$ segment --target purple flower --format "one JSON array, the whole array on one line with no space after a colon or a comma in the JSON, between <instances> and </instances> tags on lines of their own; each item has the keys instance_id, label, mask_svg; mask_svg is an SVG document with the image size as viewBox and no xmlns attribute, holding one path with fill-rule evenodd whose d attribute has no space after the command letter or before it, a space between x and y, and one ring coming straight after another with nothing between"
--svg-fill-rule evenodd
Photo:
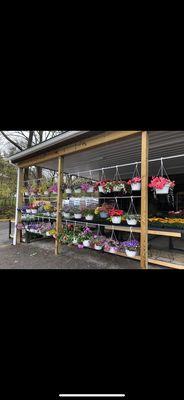
<instances>
[{"instance_id":1,"label":"purple flower","mask_svg":"<svg viewBox=\"0 0 184 400\"><path fill-rule=\"evenodd\" d=\"M83 249L84 245L83 247L83 244L78 244L78 248L81 249Z\"/></svg>"}]
</instances>

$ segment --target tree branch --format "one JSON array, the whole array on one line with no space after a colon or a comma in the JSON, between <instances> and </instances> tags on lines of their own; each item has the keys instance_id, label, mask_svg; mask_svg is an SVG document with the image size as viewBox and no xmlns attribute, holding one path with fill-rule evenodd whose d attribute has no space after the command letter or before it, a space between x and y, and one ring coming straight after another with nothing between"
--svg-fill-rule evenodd
<instances>
[{"instance_id":1,"label":"tree branch","mask_svg":"<svg viewBox=\"0 0 184 400\"><path fill-rule=\"evenodd\" d=\"M0 131L2 135L3 135L6 140L7 140L13 145L21 151L23 150L22 147L15 142L2 131Z\"/></svg>"}]
</instances>

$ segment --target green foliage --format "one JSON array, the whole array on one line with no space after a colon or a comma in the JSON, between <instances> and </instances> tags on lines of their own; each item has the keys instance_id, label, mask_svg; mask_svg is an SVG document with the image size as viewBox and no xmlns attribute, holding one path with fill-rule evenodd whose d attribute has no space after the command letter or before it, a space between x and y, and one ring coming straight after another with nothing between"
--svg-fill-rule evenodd
<instances>
[{"instance_id":1,"label":"green foliage","mask_svg":"<svg viewBox=\"0 0 184 400\"><path fill-rule=\"evenodd\" d=\"M0 157L0 198L7 198L14 195L16 192L16 167L12 165L6 160L1 156Z\"/></svg>"}]
</instances>

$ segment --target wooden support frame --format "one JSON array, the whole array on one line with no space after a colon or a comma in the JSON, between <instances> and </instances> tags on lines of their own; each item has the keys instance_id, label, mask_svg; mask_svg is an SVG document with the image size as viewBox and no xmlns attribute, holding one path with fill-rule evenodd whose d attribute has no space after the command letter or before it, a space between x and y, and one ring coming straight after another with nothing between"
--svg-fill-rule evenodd
<instances>
[{"instance_id":1,"label":"wooden support frame","mask_svg":"<svg viewBox=\"0 0 184 400\"><path fill-rule=\"evenodd\" d=\"M52 150L44 153L44 155L34 156L31 157L26 160L19 163L18 164L19 167L26 167L35 165L54 159L58 158L60 156L65 156L74 153L86 150L106 144L130 136L142 133L139 131L107 131L99 135L95 135L91 137L85 139L85 138L81 140L71 144L61 147L56 150Z\"/></svg>"},{"instance_id":2,"label":"wooden support frame","mask_svg":"<svg viewBox=\"0 0 184 400\"><path fill-rule=\"evenodd\" d=\"M59 242L57 238L62 226L62 216L60 212L60 211L62 207L62 192L63 174L63 167L64 161L63 157L60 156L58 159L58 188L57 203L57 207L56 226L56 231L55 250L55 255L58 255L61 251L61 243Z\"/></svg>"},{"instance_id":3,"label":"wooden support frame","mask_svg":"<svg viewBox=\"0 0 184 400\"><path fill-rule=\"evenodd\" d=\"M141 156L141 241L140 248L141 264L141 268L147 269L148 267L148 146L149 148L148 132L143 130L142 135Z\"/></svg>"},{"instance_id":4,"label":"wooden support frame","mask_svg":"<svg viewBox=\"0 0 184 400\"><path fill-rule=\"evenodd\" d=\"M17 174L17 185L16 200L16 204L15 221L14 234L13 241L13 245L20 243L20 237L21 239L20 230L17 230L17 224L21 222L21 216L19 211L17 210L22 207L23 201L23 194L21 193L21 189L23 185L23 176L24 176L22 168L18 167Z\"/></svg>"}]
</instances>

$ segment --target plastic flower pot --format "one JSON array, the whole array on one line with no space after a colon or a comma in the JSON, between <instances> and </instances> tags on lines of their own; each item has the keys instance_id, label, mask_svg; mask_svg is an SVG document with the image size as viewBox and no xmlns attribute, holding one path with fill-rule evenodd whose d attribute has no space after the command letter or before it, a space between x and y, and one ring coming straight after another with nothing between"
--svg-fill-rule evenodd
<instances>
[{"instance_id":1,"label":"plastic flower pot","mask_svg":"<svg viewBox=\"0 0 184 400\"><path fill-rule=\"evenodd\" d=\"M102 250L102 247L104 246L96 245L95 243L94 249L98 251Z\"/></svg>"},{"instance_id":2,"label":"plastic flower pot","mask_svg":"<svg viewBox=\"0 0 184 400\"><path fill-rule=\"evenodd\" d=\"M35 196L37 194L33 192L30 193L31 196Z\"/></svg>"},{"instance_id":3,"label":"plastic flower pot","mask_svg":"<svg viewBox=\"0 0 184 400\"><path fill-rule=\"evenodd\" d=\"M85 218L87 221L92 221L94 217L93 215L86 215Z\"/></svg>"},{"instance_id":4,"label":"plastic flower pot","mask_svg":"<svg viewBox=\"0 0 184 400\"><path fill-rule=\"evenodd\" d=\"M141 189L141 182L136 182L138 183L132 183L131 185L132 191L140 191Z\"/></svg>"},{"instance_id":5,"label":"plastic flower pot","mask_svg":"<svg viewBox=\"0 0 184 400\"><path fill-rule=\"evenodd\" d=\"M73 191L69 188L65 190L66 194L71 194L72 192Z\"/></svg>"},{"instance_id":6,"label":"plastic flower pot","mask_svg":"<svg viewBox=\"0 0 184 400\"><path fill-rule=\"evenodd\" d=\"M76 194L80 194L81 193L81 189L79 187L78 189L74 189L74 191Z\"/></svg>"},{"instance_id":7,"label":"plastic flower pot","mask_svg":"<svg viewBox=\"0 0 184 400\"><path fill-rule=\"evenodd\" d=\"M83 242L83 246L86 247L90 247L90 240L84 240Z\"/></svg>"},{"instance_id":8,"label":"plastic flower pot","mask_svg":"<svg viewBox=\"0 0 184 400\"><path fill-rule=\"evenodd\" d=\"M113 187L113 192L120 192L121 190L121 189L118 185Z\"/></svg>"},{"instance_id":9,"label":"plastic flower pot","mask_svg":"<svg viewBox=\"0 0 184 400\"><path fill-rule=\"evenodd\" d=\"M44 191L44 195L47 196L49 195L49 192L48 191Z\"/></svg>"},{"instance_id":10,"label":"plastic flower pot","mask_svg":"<svg viewBox=\"0 0 184 400\"><path fill-rule=\"evenodd\" d=\"M137 250L135 250L133 251L126 248L125 251L125 252L128 258L129 257L133 257L137 256Z\"/></svg>"},{"instance_id":11,"label":"plastic flower pot","mask_svg":"<svg viewBox=\"0 0 184 400\"><path fill-rule=\"evenodd\" d=\"M38 210L36 209L31 209L31 213L33 214L37 214Z\"/></svg>"},{"instance_id":12,"label":"plastic flower pot","mask_svg":"<svg viewBox=\"0 0 184 400\"><path fill-rule=\"evenodd\" d=\"M46 232L46 236L49 237L53 236L48 232Z\"/></svg>"},{"instance_id":13,"label":"plastic flower pot","mask_svg":"<svg viewBox=\"0 0 184 400\"><path fill-rule=\"evenodd\" d=\"M88 190L87 188L87 193L93 193L93 186L89 186Z\"/></svg>"},{"instance_id":14,"label":"plastic flower pot","mask_svg":"<svg viewBox=\"0 0 184 400\"><path fill-rule=\"evenodd\" d=\"M69 219L70 217L70 213L63 212L63 213L64 218L68 219L67 218Z\"/></svg>"},{"instance_id":15,"label":"plastic flower pot","mask_svg":"<svg viewBox=\"0 0 184 400\"><path fill-rule=\"evenodd\" d=\"M100 193L105 193L105 191L103 187L104 186L99 186L98 189Z\"/></svg>"},{"instance_id":16,"label":"plastic flower pot","mask_svg":"<svg viewBox=\"0 0 184 400\"><path fill-rule=\"evenodd\" d=\"M161 189L156 189L156 194L168 194L169 192L170 185L166 185Z\"/></svg>"},{"instance_id":17,"label":"plastic flower pot","mask_svg":"<svg viewBox=\"0 0 184 400\"><path fill-rule=\"evenodd\" d=\"M27 192L24 192L25 197L26 196L29 196L29 192L25 191Z\"/></svg>"},{"instance_id":18,"label":"plastic flower pot","mask_svg":"<svg viewBox=\"0 0 184 400\"><path fill-rule=\"evenodd\" d=\"M117 248L115 247L110 247L109 251L108 252L113 254L117 252Z\"/></svg>"},{"instance_id":19,"label":"plastic flower pot","mask_svg":"<svg viewBox=\"0 0 184 400\"><path fill-rule=\"evenodd\" d=\"M52 194L58 194L58 192L56 191L52 191Z\"/></svg>"},{"instance_id":20,"label":"plastic flower pot","mask_svg":"<svg viewBox=\"0 0 184 400\"><path fill-rule=\"evenodd\" d=\"M77 245L78 243L77 239L75 237L72 242L74 245Z\"/></svg>"},{"instance_id":21,"label":"plastic flower pot","mask_svg":"<svg viewBox=\"0 0 184 400\"><path fill-rule=\"evenodd\" d=\"M103 211L101 212L100 213L100 218L104 219L108 218L108 213Z\"/></svg>"},{"instance_id":22,"label":"plastic flower pot","mask_svg":"<svg viewBox=\"0 0 184 400\"><path fill-rule=\"evenodd\" d=\"M29 214L31 213L31 209L26 209L26 213Z\"/></svg>"},{"instance_id":23,"label":"plastic flower pot","mask_svg":"<svg viewBox=\"0 0 184 400\"><path fill-rule=\"evenodd\" d=\"M74 213L74 218L79 220L80 219L82 218L82 214L80 213L76 213L75 215Z\"/></svg>"},{"instance_id":24,"label":"plastic flower pot","mask_svg":"<svg viewBox=\"0 0 184 400\"><path fill-rule=\"evenodd\" d=\"M133 226L137 225L137 220L132 218L133 219L126 219L127 224L131 226Z\"/></svg>"},{"instance_id":25,"label":"plastic flower pot","mask_svg":"<svg viewBox=\"0 0 184 400\"><path fill-rule=\"evenodd\" d=\"M115 217L111 217L113 225L114 224L120 224L121 222L121 216L113 216Z\"/></svg>"}]
</instances>

